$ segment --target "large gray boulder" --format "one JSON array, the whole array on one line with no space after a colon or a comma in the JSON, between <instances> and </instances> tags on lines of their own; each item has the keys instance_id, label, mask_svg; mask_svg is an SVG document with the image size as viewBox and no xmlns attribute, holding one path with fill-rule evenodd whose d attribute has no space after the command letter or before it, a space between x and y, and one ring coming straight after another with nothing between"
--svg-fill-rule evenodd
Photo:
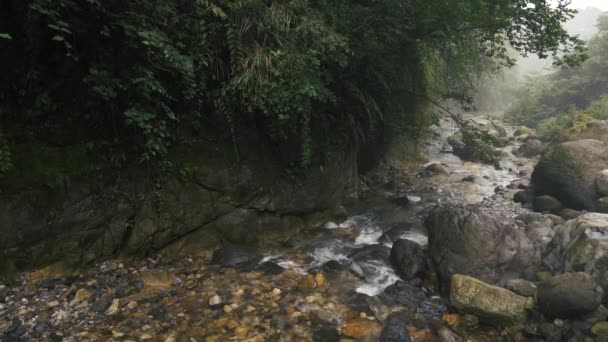
<instances>
[{"instance_id":1,"label":"large gray boulder","mask_svg":"<svg viewBox=\"0 0 608 342\"><path fill-rule=\"evenodd\" d=\"M543 154L532 175L532 181L535 192L539 195L550 195L556 198L567 207L579 210L583 209L593 211L596 207L596 201L599 197L596 188L596 177L599 172L608 168L608 144L597 140L586 139L563 143L555 146Z\"/></svg>"},{"instance_id":2,"label":"large gray boulder","mask_svg":"<svg viewBox=\"0 0 608 342\"><path fill-rule=\"evenodd\" d=\"M507 275L516 277L530 272L540 261L540 253L521 228L516 226L512 218L497 211L471 206L467 207L453 206L435 208L425 222L429 235L429 256L439 279L443 292L447 289L453 274L460 274L469 275L491 283L501 280Z\"/></svg>"},{"instance_id":3,"label":"large gray boulder","mask_svg":"<svg viewBox=\"0 0 608 342\"><path fill-rule=\"evenodd\" d=\"M590 275L602 286L604 290L608 290L608 214L591 213L587 213L556 227L555 232L555 236L547 247L543 257L543 263L556 273L567 272L584 272Z\"/></svg>"},{"instance_id":4,"label":"large gray boulder","mask_svg":"<svg viewBox=\"0 0 608 342\"><path fill-rule=\"evenodd\" d=\"M595 281L592 277L585 273L579 272L575 273L566 273L555 276L548 280L541 283L538 288L538 296L537 300L540 311L549 317L568 318L573 318L590 313L596 310L601 303L603 294L603 290Z\"/></svg>"},{"instance_id":5,"label":"large gray boulder","mask_svg":"<svg viewBox=\"0 0 608 342\"><path fill-rule=\"evenodd\" d=\"M451 287L450 296L453 305L461 312L471 314L478 317L483 321L487 323L501 326L525 322L527 315L527 309L531 309L534 305L533 299L524 297L516 294L506 289L488 284L474 278L458 274L453 276Z\"/></svg>"}]
</instances>

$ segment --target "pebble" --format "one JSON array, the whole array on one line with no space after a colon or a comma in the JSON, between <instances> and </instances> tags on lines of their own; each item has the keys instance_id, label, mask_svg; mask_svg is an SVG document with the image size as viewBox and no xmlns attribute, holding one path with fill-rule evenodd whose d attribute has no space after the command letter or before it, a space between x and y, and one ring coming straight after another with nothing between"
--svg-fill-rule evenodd
<instances>
[{"instance_id":1,"label":"pebble","mask_svg":"<svg viewBox=\"0 0 608 342\"><path fill-rule=\"evenodd\" d=\"M316 297L314 296L309 296L305 297L306 302L310 303L314 303L316 301Z\"/></svg>"},{"instance_id":2,"label":"pebble","mask_svg":"<svg viewBox=\"0 0 608 342\"><path fill-rule=\"evenodd\" d=\"M175 337L169 337L163 342L175 342L177 341Z\"/></svg>"},{"instance_id":3,"label":"pebble","mask_svg":"<svg viewBox=\"0 0 608 342\"><path fill-rule=\"evenodd\" d=\"M59 301L55 300L48 302L47 305L49 308L53 308L59 306Z\"/></svg>"},{"instance_id":4,"label":"pebble","mask_svg":"<svg viewBox=\"0 0 608 342\"><path fill-rule=\"evenodd\" d=\"M233 311L233 310L232 306L228 305L225 305L223 308L224 312L229 313Z\"/></svg>"},{"instance_id":5,"label":"pebble","mask_svg":"<svg viewBox=\"0 0 608 342\"><path fill-rule=\"evenodd\" d=\"M109 316L112 316L116 314L120 311L119 307L120 301L119 299L114 299L112 302L112 303L108 309L106 310L105 314Z\"/></svg>"},{"instance_id":6,"label":"pebble","mask_svg":"<svg viewBox=\"0 0 608 342\"><path fill-rule=\"evenodd\" d=\"M282 291L280 289L276 288L275 287L272 291L272 293L274 296L278 296L281 295Z\"/></svg>"},{"instance_id":7,"label":"pebble","mask_svg":"<svg viewBox=\"0 0 608 342\"><path fill-rule=\"evenodd\" d=\"M136 301L130 301L127 305L128 308L132 310L133 309L137 308L138 305Z\"/></svg>"},{"instance_id":8,"label":"pebble","mask_svg":"<svg viewBox=\"0 0 608 342\"><path fill-rule=\"evenodd\" d=\"M209 305L212 306L216 306L222 303L222 302L221 298L217 295L214 295L209 301Z\"/></svg>"},{"instance_id":9,"label":"pebble","mask_svg":"<svg viewBox=\"0 0 608 342\"><path fill-rule=\"evenodd\" d=\"M91 298L92 294L86 289L82 288L77 291L74 298L70 303L70 306L74 306L82 302L87 301Z\"/></svg>"},{"instance_id":10,"label":"pebble","mask_svg":"<svg viewBox=\"0 0 608 342\"><path fill-rule=\"evenodd\" d=\"M153 338L153 336L149 334L145 333L147 334L142 334L140 337L141 340L149 340Z\"/></svg>"},{"instance_id":11,"label":"pebble","mask_svg":"<svg viewBox=\"0 0 608 342\"><path fill-rule=\"evenodd\" d=\"M241 326L239 326L235 328L234 332L236 337L242 338L247 336L249 330L247 327Z\"/></svg>"}]
</instances>

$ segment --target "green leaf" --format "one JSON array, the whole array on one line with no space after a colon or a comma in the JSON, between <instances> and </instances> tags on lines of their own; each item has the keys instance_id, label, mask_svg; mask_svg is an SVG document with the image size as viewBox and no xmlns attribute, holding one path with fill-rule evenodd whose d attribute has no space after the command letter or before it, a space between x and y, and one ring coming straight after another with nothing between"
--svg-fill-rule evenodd
<instances>
[{"instance_id":1,"label":"green leaf","mask_svg":"<svg viewBox=\"0 0 608 342\"><path fill-rule=\"evenodd\" d=\"M55 41L64 41L64 37L57 35L53 37L52 40Z\"/></svg>"},{"instance_id":2,"label":"green leaf","mask_svg":"<svg viewBox=\"0 0 608 342\"><path fill-rule=\"evenodd\" d=\"M12 38L13 37L9 34L5 33L0 33L0 39L4 39L11 40Z\"/></svg>"}]
</instances>

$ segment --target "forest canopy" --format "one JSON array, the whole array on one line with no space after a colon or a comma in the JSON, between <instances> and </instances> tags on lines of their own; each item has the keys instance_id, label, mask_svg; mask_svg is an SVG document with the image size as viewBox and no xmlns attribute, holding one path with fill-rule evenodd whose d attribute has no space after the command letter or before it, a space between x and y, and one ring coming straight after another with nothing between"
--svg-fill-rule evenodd
<instances>
[{"instance_id":1,"label":"forest canopy","mask_svg":"<svg viewBox=\"0 0 608 342\"><path fill-rule=\"evenodd\" d=\"M307 166L320 160L329 146L341 146L404 134L416 137L429 122L428 116L421 115L418 102L451 98L468 101L479 77L515 62L506 52L509 45L521 53L555 58L558 65L575 64L586 57L582 42L565 31L561 25L575 14L564 0L552 5L546 0L359 0L355 1L297 0L131 0L9 0L0 2L0 158L0 173L10 172L12 162L23 145L81 149L106 166L119 167L137 161L152 162L165 160L173 146L195 140L231 140L238 156L240 137L255 132L277 147L286 165Z\"/></svg>"}]
</instances>

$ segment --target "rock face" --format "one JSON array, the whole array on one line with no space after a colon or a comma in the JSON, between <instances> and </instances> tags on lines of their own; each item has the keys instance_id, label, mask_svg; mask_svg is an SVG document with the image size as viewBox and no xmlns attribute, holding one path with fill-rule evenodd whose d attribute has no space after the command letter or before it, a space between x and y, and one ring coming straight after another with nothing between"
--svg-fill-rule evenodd
<instances>
[{"instance_id":1,"label":"rock face","mask_svg":"<svg viewBox=\"0 0 608 342\"><path fill-rule=\"evenodd\" d=\"M556 273L569 272L584 272L592 276L595 280L605 291L608 290L608 214L587 213L569 221L562 225L556 227L555 232L555 236L547 247L547 249L543 256L543 262Z\"/></svg>"},{"instance_id":2,"label":"rock face","mask_svg":"<svg viewBox=\"0 0 608 342\"><path fill-rule=\"evenodd\" d=\"M532 175L532 180L536 194L541 195L550 195L556 198L567 207L579 210L583 209L593 211L596 207L596 201L599 196L596 189L596 177L599 172L608 168L608 144L600 141L587 139L567 142L555 146L543 154Z\"/></svg>"},{"instance_id":3,"label":"rock face","mask_svg":"<svg viewBox=\"0 0 608 342\"><path fill-rule=\"evenodd\" d=\"M593 312L601 304L603 291L592 278L587 273L578 272L576 273L565 273L554 277L541 283L538 288L538 306L541 311L549 317L567 318L576 317Z\"/></svg>"},{"instance_id":4,"label":"rock face","mask_svg":"<svg viewBox=\"0 0 608 342\"><path fill-rule=\"evenodd\" d=\"M426 269L426 257L421 247L418 243L405 239L400 239L395 241L390 252L390 260L393 267L398 275L405 280L410 280L422 275Z\"/></svg>"},{"instance_id":5,"label":"rock face","mask_svg":"<svg viewBox=\"0 0 608 342\"><path fill-rule=\"evenodd\" d=\"M516 294L506 289L490 285L471 277L460 275L454 275L452 281L450 296L453 304L459 311L475 315L485 322L490 324L501 325L509 325L524 322L527 317L527 309L533 307L533 301L525 297Z\"/></svg>"},{"instance_id":6,"label":"rock face","mask_svg":"<svg viewBox=\"0 0 608 342\"><path fill-rule=\"evenodd\" d=\"M431 213L425 223L427 229L429 233L429 255L444 292L449 288L449 283L454 273L463 274L473 276L488 282L495 282L501 277L502 273L509 272L515 274L524 272L540 262L540 256L529 239L522 230L515 225L512 218L504 217L495 211L488 211L473 207L437 207Z\"/></svg>"},{"instance_id":7,"label":"rock face","mask_svg":"<svg viewBox=\"0 0 608 342\"><path fill-rule=\"evenodd\" d=\"M50 190L40 187L0 196L0 278L16 269L22 270L57 263L75 266L119 255L143 255L161 250L172 256L200 253L204 248L212 248L223 242L255 244L272 236L285 236L334 214L344 200L355 197L358 180L356 151L339 153L325 165L312 166L309 175L298 184L283 176L283 168L276 155L270 155L270 150L250 142L241 152L248 158L236 164L231 146L208 145L179 147L172 153L175 165L188 166L178 172L168 174L162 190L151 189L146 173L136 167L115 178L102 189L92 188L86 180L70 180L62 187Z\"/></svg>"}]
</instances>

